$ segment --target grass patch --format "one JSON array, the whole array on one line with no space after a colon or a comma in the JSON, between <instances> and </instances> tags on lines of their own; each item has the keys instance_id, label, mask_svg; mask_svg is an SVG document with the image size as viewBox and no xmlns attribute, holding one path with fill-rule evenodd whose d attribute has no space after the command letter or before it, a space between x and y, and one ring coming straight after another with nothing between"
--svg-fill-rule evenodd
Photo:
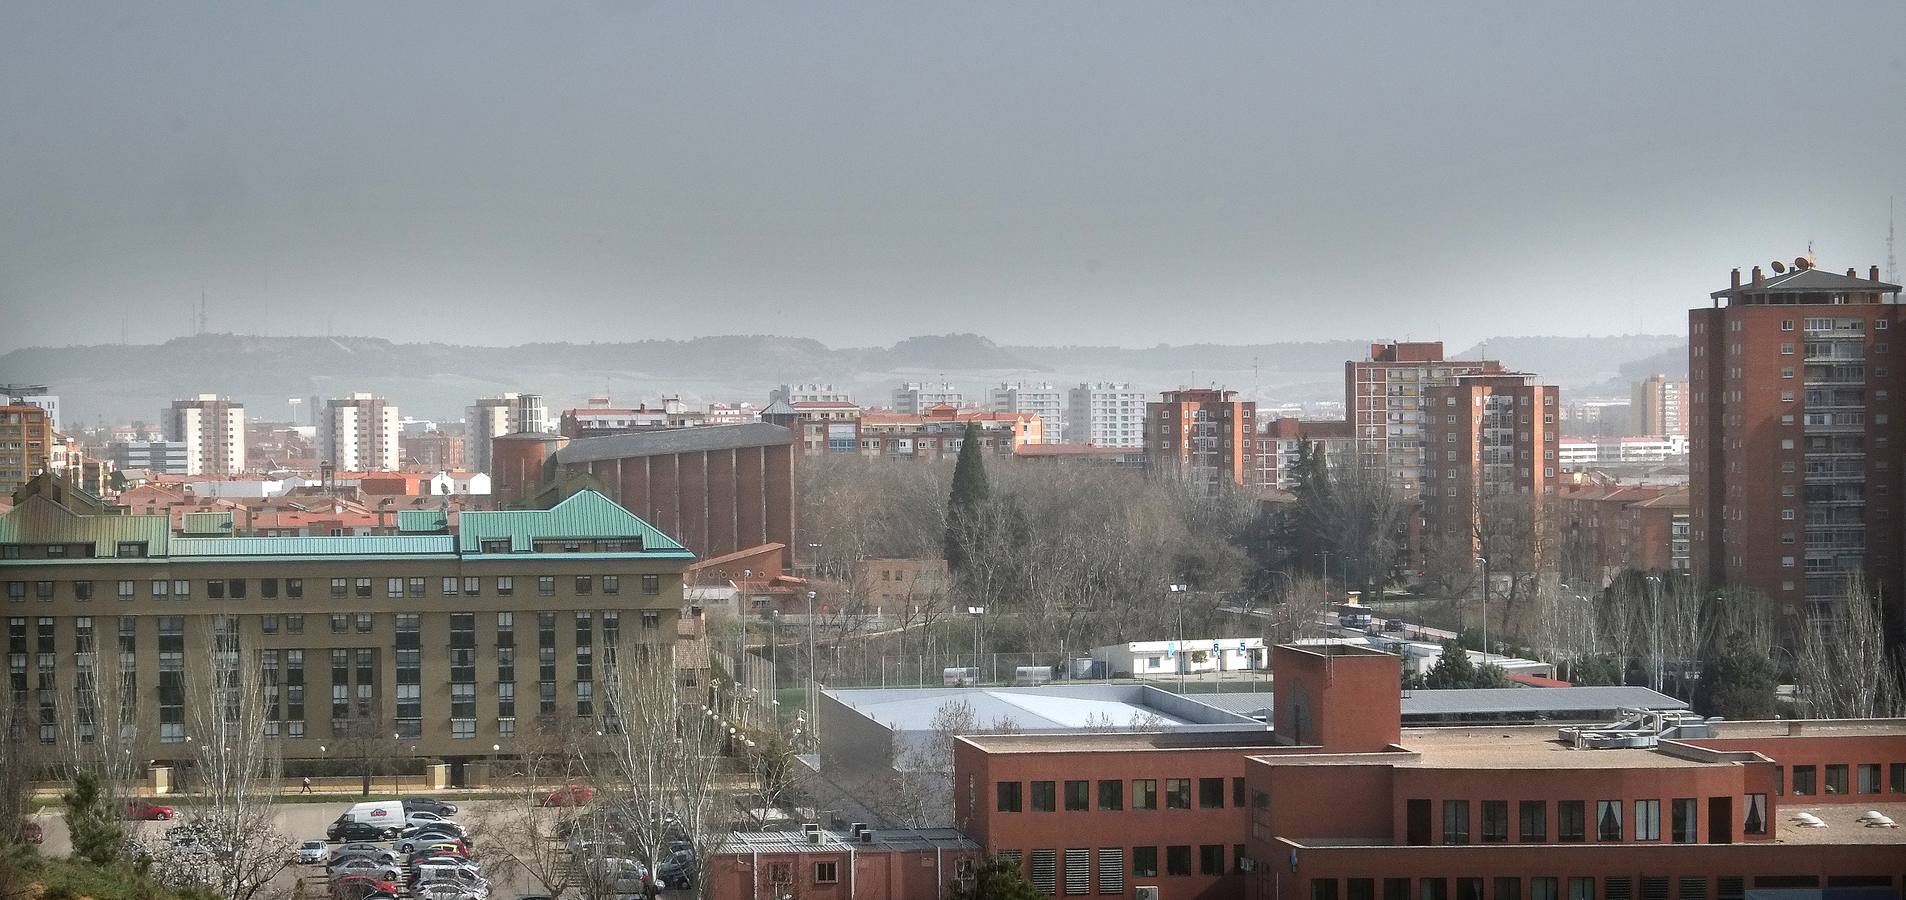
<instances>
[{"instance_id":1,"label":"grass patch","mask_svg":"<svg viewBox=\"0 0 1906 900\"><path fill-rule=\"evenodd\" d=\"M13 848L0 857L0 883L10 886L37 885L40 900L170 900L215 900L211 895L196 891L174 891L145 882L128 866L101 867L80 861L44 857L29 848Z\"/></svg>"}]
</instances>

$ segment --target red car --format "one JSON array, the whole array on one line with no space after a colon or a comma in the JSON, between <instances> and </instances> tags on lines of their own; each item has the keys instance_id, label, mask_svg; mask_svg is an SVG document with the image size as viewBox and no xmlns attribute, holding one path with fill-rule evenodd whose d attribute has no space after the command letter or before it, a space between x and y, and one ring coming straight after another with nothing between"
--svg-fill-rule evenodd
<instances>
[{"instance_id":1,"label":"red car","mask_svg":"<svg viewBox=\"0 0 1906 900\"><path fill-rule=\"evenodd\" d=\"M584 805L593 799L593 790L587 786L581 785L567 785L549 792L541 798L540 805L548 807Z\"/></svg>"},{"instance_id":2,"label":"red car","mask_svg":"<svg viewBox=\"0 0 1906 900\"><path fill-rule=\"evenodd\" d=\"M139 820L156 820L163 821L175 818L176 814L174 808L152 804L144 801L131 801L124 807L124 818Z\"/></svg>"},{"instance_id":3,"label":"red car","mask_svg":"<svg viewBox=\"0 0 1906 900\"><path fill-rule=\"evenodd\" d=\"M374 894L388 894L394 896L398 893L398 886L391 882L378 880L368 875L344 875L331 880L329 884L329 893L338 900L352 900Z\"/></svg>"}]
</instances>

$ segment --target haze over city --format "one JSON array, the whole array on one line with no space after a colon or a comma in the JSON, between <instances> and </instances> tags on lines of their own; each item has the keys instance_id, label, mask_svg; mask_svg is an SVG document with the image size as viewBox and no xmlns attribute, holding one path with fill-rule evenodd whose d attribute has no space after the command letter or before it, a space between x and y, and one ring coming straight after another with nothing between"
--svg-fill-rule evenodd
<instances>
[{"instance_id":1,"label":"haze over city","mask_svg":"<svg viewBox=\"0 0 1906 900\"><path fill-rule=\"evenodd\" d=\"M774 333L867 347L918 334L971 330L1005 343L1134 345L1382 337L1472 342L1493 335L1673 332L1730 268L1815 251L1828 268L1883 260L1888 194L1906 194L1906 4L1373 5L1044 5L451 4L260 6L7 3L0 35L0 349L187 334L202 291L214 331L269 334L347 334L474 343Z\"/></svg>"}]
</instances>

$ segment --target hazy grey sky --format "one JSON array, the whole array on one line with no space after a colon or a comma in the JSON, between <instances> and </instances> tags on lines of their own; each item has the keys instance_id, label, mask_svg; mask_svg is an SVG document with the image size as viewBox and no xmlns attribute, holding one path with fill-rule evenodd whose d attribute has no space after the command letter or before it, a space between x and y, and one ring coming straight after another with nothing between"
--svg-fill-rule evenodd
<instances>
[{"instance_id":1,"label":"hazy grey sky","mask_svg":"<svg viewBox=\"0 0 1906 900\"><path fill-rule=\"evenodd\" d=\"M179 335L203 287L218 331L363 334L490 343L772 331L852 346L945 331L978 331L1003 342L1148 344L1388 336L1468 341L1491 334L1673 332L1733 266L1799 255L1813 239L1823 266L1883 264L1888 194L1906 195L1906 2L1865 3L853 4L101 4L3 1L0 27L0 347Z\"/></svg>"}]
</instances>

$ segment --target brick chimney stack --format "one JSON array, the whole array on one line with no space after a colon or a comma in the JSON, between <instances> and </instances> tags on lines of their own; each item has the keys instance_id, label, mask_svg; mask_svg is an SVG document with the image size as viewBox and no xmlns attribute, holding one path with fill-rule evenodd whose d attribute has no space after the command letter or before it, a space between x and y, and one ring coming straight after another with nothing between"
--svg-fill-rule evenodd
<instances>
[{"instance_id":1,"label":"brick chimney stack","mask_svg":"<svg viewBox=\"0 0 1906 900\"><path fill-rule=\"evenodd\" d=\"M1751 271L1751 276L1752 284L1757 286L1761 284L1763 279L1761 267L1755 265Z\"/></svg>"},{"instance_id":2,"label":"brick chimney stack","mask_svg":"<svg viewBox=\"0 0 1906 900\"><path fill-rule=\"evenodd\" d=\"M1741 270L1737 267L1731 271L1731 288L1738 289L1741 285Z\"/></svg>"},{"instance_id":3,"label":"brick chimney stack","mask_svg":"<svg viewBox=\"0 0 1906 900\"><path fill-rule=\"evenodd\" d=\"M1870 274L1869 279L1876 282L1880 280L1880 271L1879 266L1873 265L1870 269Z\"/></svg>"}]
</instances>

